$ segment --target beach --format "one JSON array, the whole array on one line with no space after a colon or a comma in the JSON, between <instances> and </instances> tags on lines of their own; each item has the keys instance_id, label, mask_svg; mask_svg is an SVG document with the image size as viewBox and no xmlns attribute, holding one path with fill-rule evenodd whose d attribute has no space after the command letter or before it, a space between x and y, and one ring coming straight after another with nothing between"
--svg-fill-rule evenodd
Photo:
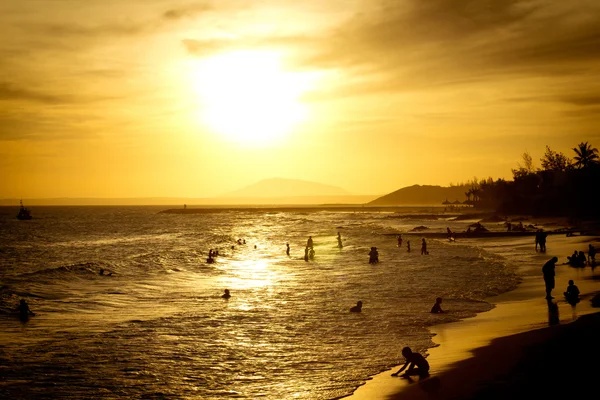
<instances>
[{"instance_id":1,"label":"beach","mask_svg":"<svg viewBox=\"0 0 600 400\"><path fill-rule=\"evenodd\" d=\"M597 387L591 377L596 371L594 362L600 354L595 342L600 328L600 309L592 307L590 300L597 291L600 272L589 267L575 268L562 264L575 248L581 248L589 243L598 246L599 236L553 236L549 241L546 259L556 256L560 259L556 269L556 286L553 292L554 302L558 307L558 315L550 310L546 299L540 264L529 262L521 267L523 280L517 289L488 299L496 306L492 310L458 322L435 325L429 329L435 334L433 341L438 345L428 350L427 359L431 366L430 377L420 382L418 378L412 381L390 375L399 368L394 367L375 376L345 399L359 400L428 399L515 398L533 395L537 397L554 398L570 395L588 393ZM567 303L562 295L569 279L573 279L581 291L581 301L573 307ZM528 240L525 244L534 247Z\"/></svg>"}]
</instances>

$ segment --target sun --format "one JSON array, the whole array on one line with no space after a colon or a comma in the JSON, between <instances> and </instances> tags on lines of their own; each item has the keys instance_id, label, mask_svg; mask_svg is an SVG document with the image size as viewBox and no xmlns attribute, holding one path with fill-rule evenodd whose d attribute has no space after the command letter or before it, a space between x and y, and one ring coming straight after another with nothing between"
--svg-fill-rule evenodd
<instances>
[{"instance_id":1,"label":"sun","mask_svg":"<svg viewBox=\"0 0 600 400\"><path fill-rule=\"evenodd\" d=\"M202 123L217 133L232 141L243 144L261 146L278 141L291 131L295 125L305 120L307 116L306 106L299 100L302 94L310 89L310 80L303 74L286 71L282 68L280 55L269 52L250 50L223 54L200 61L194 69L192 79L196 95L199 97L200 108L199 115Z\"/></svg>"}]
</instances>

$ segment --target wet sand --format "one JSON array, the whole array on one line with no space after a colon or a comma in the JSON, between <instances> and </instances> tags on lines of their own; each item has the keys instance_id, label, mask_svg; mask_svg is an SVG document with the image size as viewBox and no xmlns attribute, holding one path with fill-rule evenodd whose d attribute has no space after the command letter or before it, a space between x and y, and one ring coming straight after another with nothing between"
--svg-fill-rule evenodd
<instances>
[{"instance_id":1,"label":"wet sand","mask_svg":"<svg viewBox=\"0 0 600 400\"><path fill-rule=\"evenodd\" d=\"M596 372L595 362L600 355L600 348L596 345L600 328L600 309L591 307L590 299L600 290L600 268L574 268L560 264L577 248L587 247L587 243L599 244L600 238L588 236L568 237L553 237L547 255L548 259L555 255L559 257L556 272L556 287L553 292L554 301L558 307L558 315L549 312L549 306L546 300L540 265L529 265L522 268L523 280L517 289L489 299L496 306L492 310L458 322L438 325L430 328L435 335L433 340L438 346L429 350L427 359L431 366L431 376L421 382L390 376L399 366L378 374L345 399L360 400L487 398L515 398L532 395L537 397L558 398L558 394L575 394L598 389L590 375ZM580 303L573 307L564 301L563 293L569 279L574 279L582 294ZM593 365L585 368L586 360Z\"/></svg>"}]
</instances>

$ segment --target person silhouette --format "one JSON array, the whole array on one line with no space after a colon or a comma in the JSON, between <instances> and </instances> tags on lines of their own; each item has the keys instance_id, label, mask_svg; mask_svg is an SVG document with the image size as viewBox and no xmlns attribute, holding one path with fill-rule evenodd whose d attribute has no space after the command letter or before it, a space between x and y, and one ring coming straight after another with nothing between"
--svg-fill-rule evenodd
<instances>
[{"instance_id":1,"label":"person silhouette","mask_svg":"<svg viewBox=\"0 0 600 400\"><path fill-rule=\"evenodd\" d=\"M396 372L391 375L396 376L406 369L408 367L407 371L401 377L419 376L421 378L427 377L429 375L429 371L430 367L427 361L421 354L413 352L409 347L404 347L402 350L402 354L406 361L404 365Z\"/></svg>"},{"instance_id":2,"label":"person silhouette","mask_svg":"<svg viewBox=\"0 0 600 400\"><path fill-rule=\"evenodd\" d=\"M229 299L231 297L229 289L225 289L224 292L224 293L221 297L224 299Z\"/></svg>"},{"instance_id":3,"label":"person silhouette","mask_svg":"<svg viewBox=\"0 0 600 400\"><path fill-rule=\"evenodd\" d=\"M375 264L379 262L378 257L378 252L376 247L371 247L371 249L369 253L369 263L371 264Z\"/></svg>"},{"instance_id":4,"label":"person silhouette","mask_svg":"<svg viewBox=\"0 0 600 400\"><path fill-rule=\"evenodd\" d=\"M307 247L309 248L313 248L313 241L312 236L309 236L308 240L307 241Z\"/></svg>"},{"instance_id":5,"label":"person silhouette","mask_svg":"<svg viewBox=\"0 0 600 400\"><path fill-rule=\"evenodd\" d=\"M421 255L427 255L430 253L427 250L427 244L425 238L422 238Z\"/></svg>"},{"instance_id":6,"label":"person silhouette","mask_svg":"<svg viewBox=\"0 0 600 400\"><path fill-rule=\"evenodd\" d=\"M554 257L547 261L542 268L543 276L545 284L546 294L546 300L554 299L551 295L552 290L555 286L555 268L558 261L558 257Z\"/></svg>"},{"instance_id":7,"label":"person silhouette","mask_svg":"<svg viewBox=\"0 0 600 400\"><path fill-rule=\"evenodd\" d=\"M579 296L580 292L577 286L575 285L573 280L569 280L568 282L568 286L565 292L564 293L565 298L569 303L573 305L579 302L580 301Z\"/></svg>"},{"instance_id":8,"label":"person silhouette","mask_svg":"<svg viewBox=\"0 0 600 400\"><path fill-rule=\"evenodd\" d=\"M315 251L314 248L310 248L309 252L309 256L310 260L314 260L315 255Z\"/></svg>"},{"instance_id":9,"label":"person silhouette","mask_svg":"<svg viewBox=\"0 0 600 400\"><path fill-rule=\"evenodd\" d=\"M288 255L289 257L290 253L290 247L289 243L286 243L286 255Z\"/></svg>"},{"instance_id":10,"label":"person silhouette","mask_svg":"<svg viewBox=\"0 0 600 400\"><path fill-rule=\"evenodd\" d=\"M397 245L398 247L402 247L402 244L403 240L401 234L400 234L397 239Z\"/></svg>"},{"instance_id":11,"label":"person silhouette","mask_svg":"<svg viewBox=\"0 0 600 400\"><path fill-rule=\"evenodd\" d=\"M337 233L337 237L338 247L340 248L344 247L343 246L342 240L340 232Z\"/></svg>"},{"instance_id":12,"label":"person silhouette","mask_svg":"<svg viewBox=\"0 0 600 400\"><path fill-rule=\"evenodd\" d=\"M437 296L435 304L432 307L430 312L433 313L445 313L445 311L441 308L442 298Z\"/></svg>"},{"instance_id":13,"label":"person silhouette","mask_svg":"<svg viewBox=\"0 0 600 400\"><path fill-rule=\"evenodd\" d=\"M308 246L306 247L305 248L304 260L308 262L309 260L309 248Z\"/></svg>"},{"instance_id":14,"label":"person silhouette","mask_svg":"<svg viewBox=\"0 0 600 400\"><path fill-rule=\"evenodd\" d=\"M19 316L20 320L24 322L28 320L30 315L31 316L35 316L35 312L34 314L30 309L28 304L25 299L21 299L16 309L19 313Z\"/></svg>"},{"instance_id":15,"label":"person silhouette","mask_svg":"<svg viewBox=\"0 0 600 400\"><path fill-rule=\"evenodd\" d=\"M362 311L362 301L358 301L356 305L350 308L350 312L354 312L359 313Z\"/></svg>"},{"instance_id":16,"label":"person silhouette","mask_svg":"<svg viewBox=\"0 0 600 400\"><path fill-rule=\"evenodd\" d=\"M411 250L410 244L410 240L407 240L407 252L410 252Z\"/></svg>"}]
</instances>

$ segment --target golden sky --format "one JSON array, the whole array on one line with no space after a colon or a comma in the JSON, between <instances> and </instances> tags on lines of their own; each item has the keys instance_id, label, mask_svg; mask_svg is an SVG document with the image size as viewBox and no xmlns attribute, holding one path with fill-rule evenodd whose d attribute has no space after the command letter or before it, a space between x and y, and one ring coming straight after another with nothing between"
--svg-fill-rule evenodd
<instances>
[{"instance_id":1,"label":"golden sky","mask_svg":"<svg viewBox=\"0 0 600 400\"><path fill-rule=\"evenodd\" d=\"M412 184L449 184L487 176L509 178L524 151L529 151L538 165L546 145L571 157L573 147L584 140L600 148L600 2L593 0L545 1L487 0L331 0L279 1L217 0L2 0L0 4L0 198L79 197L215 197L269 177L294 178L339 186L354 194L384 194Z\"/></svg>"}]
</instances>

